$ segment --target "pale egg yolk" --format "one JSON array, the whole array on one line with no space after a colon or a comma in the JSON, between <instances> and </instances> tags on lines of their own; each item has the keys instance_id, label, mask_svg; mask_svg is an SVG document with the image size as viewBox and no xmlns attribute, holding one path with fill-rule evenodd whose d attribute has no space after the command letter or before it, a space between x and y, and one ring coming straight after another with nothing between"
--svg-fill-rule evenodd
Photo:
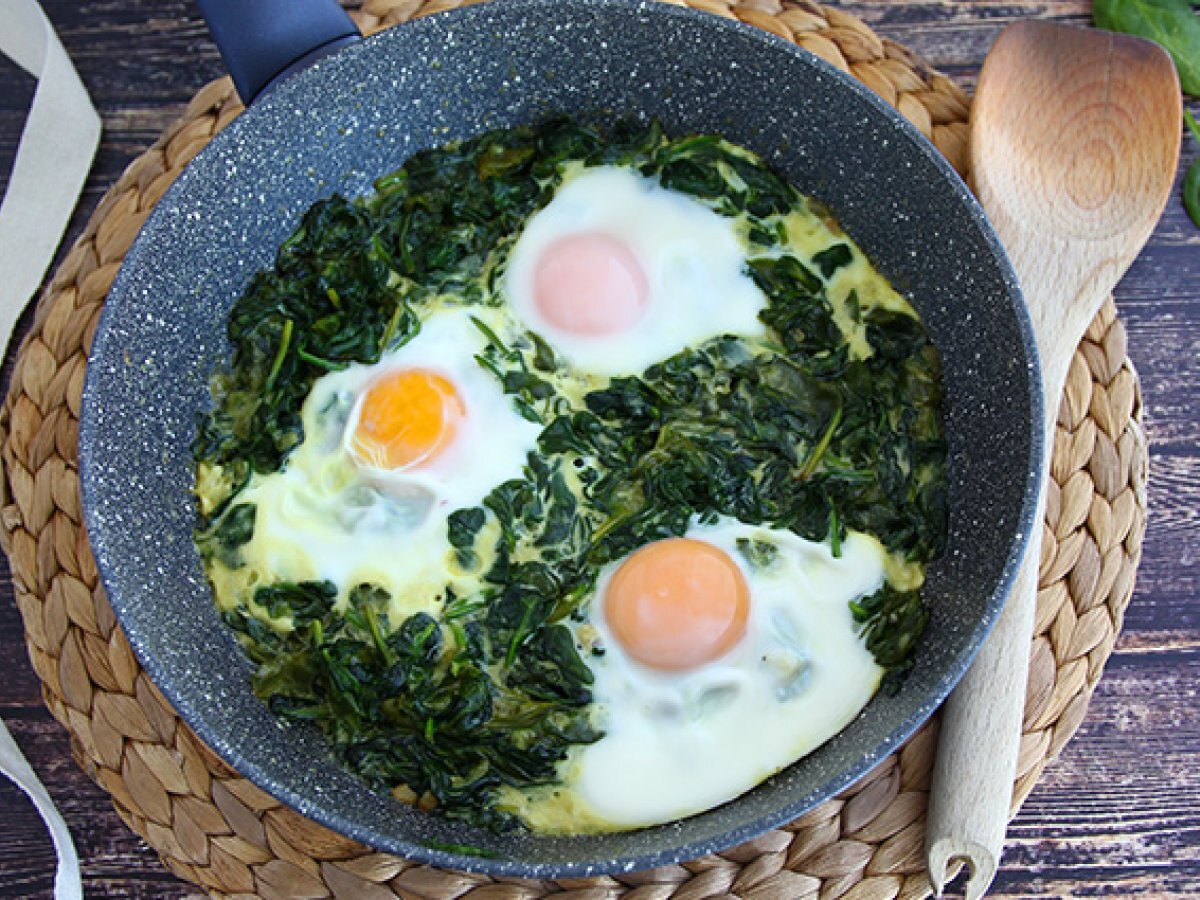
<instances>
[{"instance_id":1,"label":"pale egg yolk","mask_svg":"<svg viewBox=\"0 0 1200 900\"><path fill-rule=\"evenodd\" d=\"M749 608L749 590L743 573L726 552L706 542L687 538L673 538L650 543L629 555L612 576L604 596L604 615L616 640L633 659L655 669L675 671L691 669L718 658L734 646L745 633Z\"/></svg>"},{"instance_id":2,"label":"pale egg yolk","mask_svg":"<svg viewBox=\"0 0 1200 900\"><path fill-rule=\"evenodd\" d=\"M360 461L377 468L393 470L419 466L433 460L453 442L466 416L466 408L455 386L440 373L422 368L410 368L387 371L371 383L362 399L350 444L351 450Z\"/></svg>"},{"instance_id":3,"label":"pale egg yolk","mask_svg":"<svg viewBox=\"0 0 1200 900\"><path fill-rule=\"evenodd\" d=\"M551 324L567 332L592 336L611 335L627 330L639 320L646 310L649 291L648 279L641 265L627 245L613 236L598 232L582 232L562 237L546 247L536 265L534 275L534 301L541 315Z\"/></svg>"}]
</instances>

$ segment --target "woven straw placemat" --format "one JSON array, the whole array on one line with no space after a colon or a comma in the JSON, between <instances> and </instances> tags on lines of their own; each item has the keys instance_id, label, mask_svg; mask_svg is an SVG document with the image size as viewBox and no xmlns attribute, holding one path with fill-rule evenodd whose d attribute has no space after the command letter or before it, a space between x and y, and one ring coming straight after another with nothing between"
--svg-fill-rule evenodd
<instances>
[{"instance_id":1,"label":"woven straw placemat","mask_svg":"<svg viewBox=\"0 0 1200 900\"><path fill-rule=\"evenodd\" d=\"M632 875L551 882L518 881L440 870L372 851L299 816L240 777L202 744L165 701L135 660L99 584L80 514L76 451L80 398L88 347L107 291L132 240L155 203L192 156L242 109L227 78L202 88L181 117L110 189L41 299L32 328L21 347L0 425L6 481L0 482L4 546L9 554L31 658L51 713L70 730L76 760L111 796L122 819L155 848L172 871L220 896L523 900L555 895L562 900L698 900L702 898L923 897L929 892L923 857L926 800L937 726L936 718L856 786L785 827L718 855ZM1041 566L1041 582L1014 811L1078 727L1119 630L1132 589L1144 531L1147 454L1137 378L1127 358L1125 331L1110 300L1093 323L1074 358L1058 418ZM767 0L664 0L744 20L814 52L863 81L901 111L963 172L966 163L968 100L964 92L903 47L880 38L858 19L814 3ZM452 0L368 0L355 15L366 32L461 4Z\"/></svg>"}]
</instances>

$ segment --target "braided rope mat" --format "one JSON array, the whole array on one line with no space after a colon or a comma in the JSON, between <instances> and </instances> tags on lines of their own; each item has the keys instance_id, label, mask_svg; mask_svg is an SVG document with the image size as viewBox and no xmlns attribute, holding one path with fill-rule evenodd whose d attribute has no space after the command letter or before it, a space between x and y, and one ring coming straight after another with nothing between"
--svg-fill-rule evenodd
<instances>
[{"instance_id":1,"label":"braided rope mat","mask_svg":"<svg viewBox=\"0 0 1200 900\"><path fill-rule=\"evenodd\" d=\"M81 521L76 454L79 408L87 351L104 298L127 249L154 204L192 156L242 109L227 78L201 89L181 117L110 189L40 301L33 327L22 345L0 424L6 480L0 481L0 540L9 554L30 655L52 714L70 730L75 759L111 796L122 819L156 849L170 870L220 896L524 900L554 895L563 900L659 900L925 897L930 891L923 863L925 814L937 718L854 787L783 828L716 856L620 877L531 882L440 870L372 851L299 816L240 777L202 744L165 701L135 660L102 591ZM1132 589L1144 531L1147 454L1136 375L1127 358L1125 332L1110 300L1093 323L1074 358L1058 418L1041 566L1041 582L1014 811L1077 729L1118 633ZM744 20L814 52L862 80L916 124L960 170L966 165L968 100L964 92L909 51L877 36L857 18L813 3L767 0L665 0ZM367 32L461 4L455 0L368 0L355 16Z\"/></svg>"}]
</instances>

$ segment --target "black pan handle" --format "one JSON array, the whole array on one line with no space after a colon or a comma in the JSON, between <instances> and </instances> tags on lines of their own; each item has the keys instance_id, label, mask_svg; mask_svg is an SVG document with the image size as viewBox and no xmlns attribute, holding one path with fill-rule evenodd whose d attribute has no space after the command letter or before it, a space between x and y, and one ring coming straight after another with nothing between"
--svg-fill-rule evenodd
<instances>
[{"instance_id":1,"label":"black pan handle","mask_svg":"<svg viewBox=\"0 0 1200 900\"><path fill-rule=\"evenodd\" d=\"M344 10L333 0L195 0L232 75L238 94L247 105L276 83L330 52L360 39L358 30Z\"/></svg>"}]
</instances>

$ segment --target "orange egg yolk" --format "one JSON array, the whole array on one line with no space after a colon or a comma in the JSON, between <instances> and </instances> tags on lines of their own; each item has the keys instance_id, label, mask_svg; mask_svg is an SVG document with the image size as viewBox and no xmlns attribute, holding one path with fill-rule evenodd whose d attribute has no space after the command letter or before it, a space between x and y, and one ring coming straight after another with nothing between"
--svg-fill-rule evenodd
<instances>
[{"instance_id":1,"label":"orange egg yolk","mask_svg":"<svg viewBox=\"0 0 1200 900\"><path fill-rule=\"evenodd\" d=\"M652 668L673 671L691 670L726 653L745 633L749 608L749 590L743 573L727 553L709 543L687 538L673 538L650 543L631 554L613 574L603 598L605 617L615 638L632 658Z\"/></svg>"},{"instance_id":2,"label":"orange egg yolk","mask_svg":"<svg viewBox=\"0 0 1200 900\"><path fill-rule=\"evenodd\" d=\"M466 408L455 386L441 374L421 367L386 372L371 382L362 400L350 443L351 450L360 461L377 468L393 470L420 466L438 457L455 439L466 417Z\"/></svg>"},{"instance_id":3,"label":"orange egg yolk","mask_svg":"<svg viewBox=\"0 0 1200 900\"><path fill-rule=\"evenodd\" d=\"M584 232L559 238L546 248L536 263L534 274L534 304L548 322L565 331L586 336L612 335L627 330L641 318L646 309L649 291L648 279L640 263L626 244L610 235L597 232Z\"/></svg>"}]
</instances>

